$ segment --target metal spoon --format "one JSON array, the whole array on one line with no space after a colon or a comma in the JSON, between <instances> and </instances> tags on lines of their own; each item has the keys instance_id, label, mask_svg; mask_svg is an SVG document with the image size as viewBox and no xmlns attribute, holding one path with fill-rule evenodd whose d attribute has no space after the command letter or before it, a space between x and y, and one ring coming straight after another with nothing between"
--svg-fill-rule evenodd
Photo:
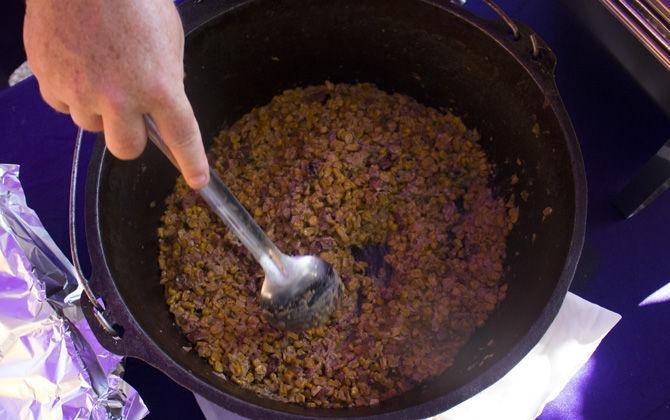
<instances>
[{"instance_id":1,"label":"metal spoon","mask_svg":"<svg viewBox=\"0 0 670 420\"><path fill-rule=\"evenodd\" d=\"M327 321L334 308L339 294L342 288L341 280L330 264L316 256L289 256L282 253L267 236L220 178L215 170L210 166L210 182L198 191L201 197L232 231L262 267L265 273L265 277L261 291L261 305L265 310L270 321L277 327L293 330L300 330ZM179 170L176 161L162 139L153 120L146 114L144 117L149 139L159 148Z\"/></svg>"}]
</instances>

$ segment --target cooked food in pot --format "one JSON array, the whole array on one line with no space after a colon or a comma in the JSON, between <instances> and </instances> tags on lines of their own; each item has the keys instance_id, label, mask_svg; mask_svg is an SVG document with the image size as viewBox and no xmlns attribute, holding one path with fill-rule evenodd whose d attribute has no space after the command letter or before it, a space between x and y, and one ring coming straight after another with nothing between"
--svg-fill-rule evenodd
<instances>
[{"instance_id":1,"label":"cooked food in pot","mask_svg":"<svg viewBox=\"0 0 670 420\"><path fill-rule=\"evenodd\" d=\"M405 95L384 93L371 84L345 85L325 85L287 90L265 106L256 108L218 135L208 155L223 179L280 249L292 254L317 254L335 266L346 288L339 306L329 323L297 333L276 329L264 319L258 296L264 273L228 229L180 178L168 201L159 232L161 277L170 311L200 356L206 358L214 370L240 385L269 398L314 407L371 406L406 391L449 368L457 352L505 296L507 287L503 280L503 262L507 236L519 216L513 201L494 196L489 184L493 169L479 143L477 131L466 128L458 117L420 104Z\"/></svg>"}]
</instances>

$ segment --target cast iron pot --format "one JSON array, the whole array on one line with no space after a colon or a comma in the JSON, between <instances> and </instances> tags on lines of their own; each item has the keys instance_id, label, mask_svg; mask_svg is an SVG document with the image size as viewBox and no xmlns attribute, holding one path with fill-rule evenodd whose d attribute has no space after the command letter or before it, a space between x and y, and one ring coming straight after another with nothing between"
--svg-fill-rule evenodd
<instances>
[{"instance_id":1,"label":"cast iron pot","mask_svg":"<svg viewBox=\"0 0 670 420\"><path fill-rule=\"evenodd\" d=\"M487 22L443 0L263 0L241 1L193 0L179 6L187 35L185 53L186 87L206 141L254 107L264 104L285 89L324 82L372 82L386 91L406 93L427 105L451 109L482 134L482 144L498 171L491 182L499 196L516 195L521 217L509 237L505 276L509 284L508 297L458 355L456 362L447 372L398 397L367 408L329 410L304 408L262 398L215 374L204 359L182 347L190 346L170 316L159 280L157 231L165 197L172 191L177 174L166 158L150 146L137 161L118 161L105 150L103 137L99 136L89 168L86 191L86 234L93 270L90 285L106 304L104 316L125 333L113 339L93 317L90 303L84 309L100 342L112 352L141 359L161 370L177 382L234 413L253 418L341 417L420 418L443 412L489 386L515 366L539 340L557 314L571 281L582 248L586 213L586 185L579 145L553 80L554 57L546 46L521 24L517 40L503 22ZM527 202L519 198L522 191L530 193ZM514 173L520 178L516 185L509 183ZM549 217L542 215L547 206L554 210Z\"/></svg>"}]
</instances>

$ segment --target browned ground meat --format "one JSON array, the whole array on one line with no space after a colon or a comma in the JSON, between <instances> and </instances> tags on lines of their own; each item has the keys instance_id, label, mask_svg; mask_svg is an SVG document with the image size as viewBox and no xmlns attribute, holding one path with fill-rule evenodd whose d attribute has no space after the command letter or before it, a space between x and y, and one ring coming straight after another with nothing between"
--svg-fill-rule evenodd
<instances>
[{"instance_id":1,"label":"browned ground meat","mask_svg":"<svg viewBox=\"0 0 670 420\"><path fill-rule=\"evenodd\" d=\"M467 129L458 117L423 106L405 95L389 95L368 84L353 85L326 85L286 91L266 105L250 112L216 138L209 156L222 178L281 249L290 254L318 254L335 266L347 290L330 323L298 333L277 330L264 320L258 296L264 273L222 223L179 178L174 193L168 197L160 235L160 265L167 301L177 323L213 368L238 384L270 398L315 407L369 406L408 390L427 378L444 372L476 327L481 326L506 294L502 276L506 237L518 216L513 204L494 197L487 183L492 171L478 142L478 133Z\"/></svg>"}]
</instances>

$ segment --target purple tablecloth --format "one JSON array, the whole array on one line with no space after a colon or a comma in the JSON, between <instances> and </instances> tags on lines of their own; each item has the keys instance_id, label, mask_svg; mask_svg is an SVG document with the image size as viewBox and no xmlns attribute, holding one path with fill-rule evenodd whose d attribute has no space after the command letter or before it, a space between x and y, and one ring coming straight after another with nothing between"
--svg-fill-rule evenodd
<instances>
[{"instance_id":1,"label":"purple tablecloth","mask_svg":"<svg viewBox=\"0 0 670 420\"><path fill-rule=\"evenodd\" d=\"M670 122L629 77L574 21L557 2L547 0L517 1L498 1L516 18L535 28L554 50L559 58L557 77L559 86L583 147L589 186L589 214L586 244L581 264L571 290L584 298L622 314L624 318L605 339L591 360L560 396L544 410L542 419L670 419L670 301L639 307L640 302L670 281L670 193L661 197L650 207L631 220L623 221L609 201L634 173L663 143L670 134ZM34 80L28 80L13 88L0 92L0 163L20 163L22 180L29 204L38 214L58 245L67 250L66 202L69 170L75 130L68 117L57 114L41 102ZM137 388L157 418L195 418L200 415L190 394L144 364L130 361L126 379ZM489 13L480 2L472 0L469 7L481 14ZM87 157L90 150L90 140L83 150Z\"/></svg>"}]
</instances>

